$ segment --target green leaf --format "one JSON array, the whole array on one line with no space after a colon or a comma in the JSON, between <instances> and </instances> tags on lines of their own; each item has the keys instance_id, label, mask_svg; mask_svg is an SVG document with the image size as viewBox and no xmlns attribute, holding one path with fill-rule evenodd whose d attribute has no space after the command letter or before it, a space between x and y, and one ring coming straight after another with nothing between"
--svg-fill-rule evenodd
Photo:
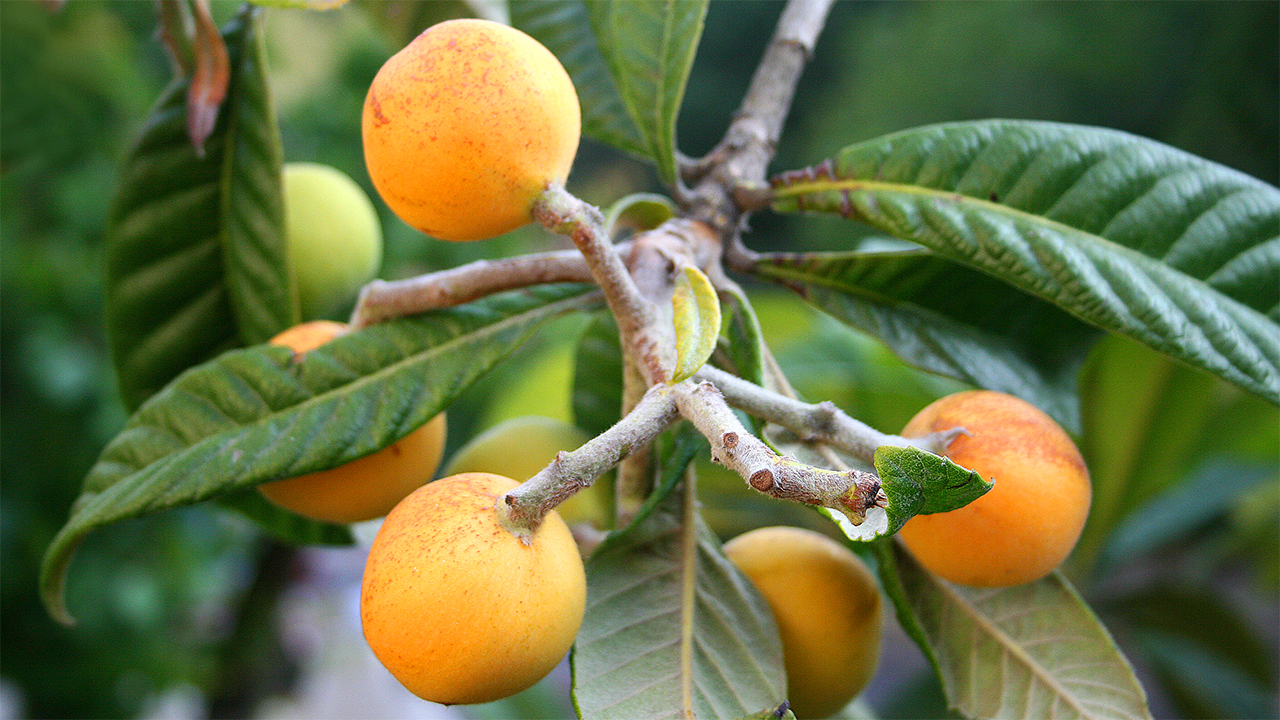
<instances>
[{"instance_id":1,"label":"green leaf","mask_svg":"<svg viewBox=\"0 0 1280 720\"><path fill-rule=\"evenodd\" d=\"M678 210L674 202L666 196L652 193L633 193L614 202L605 213L605 222L606 234L615 238L619 227L627 228L635 232L641 232L654 229L675 216Z\"/></svg>"},{"instance_id":2,"label":"green leaf","mask_svg":"<svg viewBox=\"0 0 1280 720\"><path fill-rule=\"evenodd\" d=\"M1100 332L1049 303L1019 291L990 276L925 251L896 252L792 253L760 256L751 269L756 276L783 284L842 322L881 339L906 363L982 387L1005 392L1033 402L1069 429L1080 430L1077 380L1079 368Z\"/></svg>"},{"instance_id":3,"label":"green leaf","mask_svg":"<svg viewBox=\"0 0 1280 720\"><path fill-rule=\"evenodd\" d=\"M232 73L227 100L219 196L225 276L238 329L247 344L265 342L299 321L300 314L285 231L283 191L283 154L266 64L265 34L262 30L261 11L245 9L247 36L239 54L232 54Z\"/></svg>"},{"instance_id":4,"label":"green leaf","mask_svg":"<svg viewBox=\"0 0 1280 720\"><path fill-rule=\"evenodd\" d=\"M224 35L232 60L231 89L202 159L197 157L186 132L185 83L173 84L158 101L125 163L121 183L108 220L107 250L106 318L112 353L124 402L133 410L179 373L230 348L266 339L298 321L297 308L284 245L280 146L263 65L260 11L248 9L228 25Z\"/></svg>"},{"instance_id":5,"label":"green leaf","mask_svg":"<svg viewBox=\"0 0 1280 720\"><path fill-rule=\"evenodd\" d=\"M587 4L582 0L515 0L509 4L512 24L540 41L558 57L573 81L581 105L583 134L642 158L652 159L651 150L631 120L590 25Z\"/></svg>"},{"instance_id":6,"label":"green leaf","mask_svg":"<svg viewBox=\"0 0 1280 720\"><path fill-rule=\"evenodd\" d=\"M913 516L923 513L946 512L966 505L989 491L994 485L975 472L962 467L948 459L912 446L882 446L876 449L874 464L881 483L881 488L888 499L885 509L869 508L863 523L855 526L841 513L825 508L817 508L819 512L837 524L848 539L863 542L895 534Z\"/></svg>"},{"instance_id":7,"label":"green leaf","mask_svg":"<svg viewBox=\"0 0 1280 720\"><path fill-rule=\"evenodd\" d=\"M675 186L677 178L675 127L685 89L707 12L708 0L597 0L587 4L587 13L602 54L628 113L639 133L647 156L656 162L660 178L669 186Z\"/></svg>"},{"instance_id":8,"label":"green leaf","mask_svg":"<svg viewBox=\"0 0 1280 720\"><path fill-rule=\"evenodd\" d=\"M674 384L693 376L709 359L716 346L721 327L721 312L718 295L707 276L695 266L686 266L676 279L672 300L675 331L676 363L670 383Z\"/></svg>"},{"instance_id":9,"label":"green leaf","mask_svg":"<svg viewBox=\"0 0 1280 720\"><path fill-rule=\"evenodd\" d=\"M971 266L1052 303L1092 325L1136 339L1160 351L1280 403L1280 243L1280 190L1253 178L1161 144L1117 131L1058 124L1014 121L985 121L929 126L850 146L823 165L775 179L775 208L781 211L811 210L838 214L867 223L896 237L921 243L943 256Z\"/></svg>"},{"instance_id":10,"label":"green leaf","mask_svg":"<svg viewBox=\"0 0 1280 720\"><path fill-rule=\"evenodd\" d=\"M623 392L623 361L618 329L611 312L602 312L594 316L580 338L574 358L574 378L572 398L574 424L583 429L593 436L603 432L621 419Z\"/></svg>"},{"instance_id":11,"label":"green leaf","mask_svg":"<svg viewBox=\"0 0 1280 720\"><path fill-rule=\"evenodd\" d=\"M721 302L726 314L725 329L727 341L722 349L729 371L760 386L767 386L764 368L766 348L760 323L748 295L735 285L722 292Z\"/></svg>"},{"instance_id":12,"label":"green leaf","mask_svg":"<svg viewBox=\"0 0 1280 720\"><path fill-rule=\"evenodd\" d=\"M1111 531L1098 557L1095 572L1105 573L1122 563L1140 560L1157 549L1189 536L1209 522L1230 512L1239 498L1263 482L1277 479L1277 466L1273 463L1251 464L1238 461L1216 459L1205 463L1178 485L1137 507Z\"/></svg>"},{"instance_id":13,"label":"green leaf","mask_svg":"<svg viewBox=\"0 0 1280 720\"><path fill-rule=\"evenodd\" d=\"M1070 562L1084 569L1091 567L1114 529L1144 503L1164 493L1213 455L1236 454L1242 462L1275 464L1280 450L1280 409L1256 396L1247 394L1206 373L1172 360L1132 340L1111 336L1099 343L1086 365L1081 379L1084 428L1080 446L1090 470L1094 490L1089 519Z\"/></svg>"},{"instance_id":14,"label":"green leaf","mask_svg":"<svg viewBox=\"0 0 1280 720\"><path fill-rule=\"evenodd\" d=\"M1065 578L1058 571L1029 584L1005 588L970 588L950 583L925 571L901 548L894 556L905 604L895 604L904 627L915 627L924 640L923 649L934 661L950 704L967 717L1088 718L1151 718L1143 690L1129 664L1103 626Z\"/></svg>"},{"instance_id":15,"label":"green leaf","mask_svg":"<svg viewBox=\"0 0 1280 720\"><path fill-rule=\"evenodd\" d=\"M735 719L767 707L777 708L786 694L779 635L767 604L744 576L723 555L718 542L697 511L691 488L671 494L660 505L598 550L587 563L588 591L586 615L572 655L575 703L581 716L595 720L692 717Z\"/></svg>"},{"instance_id":16,"label":"green leaf","mask_svg":"<svg viewBox=\"0 0 1280 720\"><path fill-rule=\"evenodd\" d=\"M435 416L482 374L523 342L544 321L592 302L588 285L558 285L495 296L473 303L382 324L340 337L296 361L288 348L264 345L232 351L183 374L140 408L93 465L67 522L46 551L41 580L43 600L55 618L70 620L61 598L67 566L77 544L90 531L121 520L211 499L268 482L337 466L384 448Z\"/></svg>"}]
</instances>

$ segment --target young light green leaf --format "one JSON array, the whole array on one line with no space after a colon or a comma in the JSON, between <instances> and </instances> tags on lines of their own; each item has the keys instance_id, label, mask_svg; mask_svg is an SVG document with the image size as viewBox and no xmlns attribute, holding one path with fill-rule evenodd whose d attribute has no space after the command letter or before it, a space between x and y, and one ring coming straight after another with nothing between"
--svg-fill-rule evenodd
<instances>
[{"instance_id":1,"label":"young light green leaf","mask_svg":"<svg viewBox=\"0 0 1280 720\"><path fill-rule=\"evenodd\" d=\"M587 563L588 594L586 615L572 657L575 702L581 716L600 720L691 717L735 719L767 707L777 708L786 694L779 635L768 606L742 574L724 556L715 537L696 510L691 491L671 493L660 505L596 552Z\"/></svg>"},{"instance_id":2,"label":"young light green leaf","mask_svg":"<svg viewBox=\"0 0 1280 720\"><path fill-rule=\"evenodd\" d=\"M674 313L676 356L676 365L670 382L674 384L693 376L706 362L715 348L721 328L721 312L718 295L707 276L696 267L686 266L677 278L672 300Z\"/></svg>"},{"instance_id":3,"label":"young light green leaf","mask_svg":"<svg viewBox=\"0 0 1280 720\"><path fill-rule=\"evenodd\" d=\"M573 81L581 104L583 134L642 158L652 159L652 152L632 121L591 29L586 2L582 0L520 0L509 5L512 24L540 41L558 57Z\"/></svg>"},{"instance_id":4,"label":"young light green leaf","mask_svg":"<svg viewBox=\"0 0 1280 720\"><path fill-rule=\"evenodd\" d=\"M232 351L184 373L143 405L108 445L90 471L68 521L47 549L41 576L42 596L52 615L70 621L62 598L66 569L76 545L90 531L121 520L223 496L265 482L338 466L383 448L429 420L548 319L594 302L590 286L550 285L492 297L466 305L381 324L340 337L296 361L289 349L265 345Z\"/></svg>"},{"instance_id":5,"label":"young light green leaf","mask_svg":"<svg viewBox=\"0 0 1280 720\"><path fill-rule=\"evenodd\" d=\"M677 183L675 128L687 81L705 20L708 0L600 0L587 3L587 12L603 58L610 71L624 105L640 135L647 155L656 162L660 178L671 187Z\"/></svg>"},{"instance_id":6,"label":"young light green leaf","mask_svg":"<svg viewBox=\"0 0 1280 720\"><path fill-rule=\"evenodd\" d=\"M1280 394L1280 248L1280 189L1168 146L1117 131L1049 123L1010 121L982 121L925 127L850 146L822 165L775 178L775 208L782 211L812 210L839 214L926 246L945 257L969 265L1054 304L1096 327L1135 338L1165 354L1209 371L1278 403Z\"/></svg>"},{"instance_id":7,"label":"young light green leaf","mask_svg":"<svg viewBox=\"0 0 1280 720\"><path fill-rule=\"evenodd\" d=\"M1139 719L1151 717L1143 690L1129 664L1103 626L1065 578L1058 571L1030 584L1005 588L969 588L947 582L920 568L904 550L896 551L894 564L901 582L895 591L903 595L895 604L904 626L917 629L913 636L934 662L950 704L967 717L1000 718L1054 718Z\"/></svg>"},{"instance_id":8,"label":"young light green leaf","mask_svg":"<svg viewBox=\"0 0 1280 720\"><path fill-rule=\"evenodd\" d=\"M1005 392L1031 401L1072 431L1080 431L1077 371L1101 332L1051 304L1013 288L995 278L923 250L914 251L762 254L752 266L753 275L784 284L841 322L880 338L894 353L911 365L986 388Z\"/></svg>"},{"instance_id":9,"label":"young light green leaf","mask_svg":"<svg viewBox=\"0 0 1280 720\"><path fill-rule=\"evenodd\" d=\"M187 368L243 343L263 341L297 321L298 315L284 241L280 183L281 153L263 65L259 10L249 8L227 27L224 36L231 55L231 88L203 158L197 158L185 131L186 82L172 85L155 106L122 170L122 182L108 219L106 317L113 358L124 402L132 410Z\"/></svg>"}]
</instances>

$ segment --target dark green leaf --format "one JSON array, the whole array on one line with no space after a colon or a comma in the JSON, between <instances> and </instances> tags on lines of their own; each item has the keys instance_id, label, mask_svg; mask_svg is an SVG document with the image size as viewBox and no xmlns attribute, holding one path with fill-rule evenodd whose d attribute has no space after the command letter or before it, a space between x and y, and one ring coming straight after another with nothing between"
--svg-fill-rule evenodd
<instances>
[{"instance_id":1,"label":"dark green leaf","mask_svg":"<svg viewBox=\"0 0 1280 720\"><path fill-rule=\"evenodd\" d=\"M266 339L297 321L297 310L285 253L280 177L281 153L262 62L260 11L249 9L228 26L224 35L233 62L230 92L203 157L198 159L187 135L185 115L186 83L173 84L156 104L124 166L121 184L108 221L106 316L113 357L124 402L132 410L185 369L230 348Z\"/></svg>"},{"instance_id":2,"label":"dark green leaf","mask_svg":"<svg viewBox=\"0 0 1280 720\"><path fill-rule=\"evenodd\" d=\"M752 266L753 274L785 284L839 320L883 340L895 354L912 365L982 387L1016 395L1036 404L1065 426L1078 431L1080 423L1077 387L1077 372L1099 332L1056 307L986 275L924 251L819 253L764 255Z\"/></svg>"},{"instance_id":3,"label":"dark green leaf","mask_svg":"<svg viewBox=\"0 0 1280 720\"><path fill-rule=\"evenodd\" d=\"M267 482L341 465L385 447L434 417L480 376L520 344L546 320L593 302L587 285L557 285L490 297L473 303L373 326L341 337L295 361L289 349L265 345L230 352L182 374L137 411L91 469L69 519L46 552L41 581L45 603L56 617L69 620L61 601L66 569L76 545L89 531L121 520L210 499Z\"/></svg>"},{"instance_id":4,"label":"dark green leaf","mask_svg":"<svg viewBox=\"0 0 1280 720\"><path fill-rule=\"evenodd\" d=\"M923 637L922 649L933 658L950 704L967 717L1088 718L1150 718L1145 695L1125 657L1086 604L1062 575L1056 571L1039 581L1007 588L970 588L949 583L922 569L903 549L895 553L895 563L906 603L897 607L901 621L908 614L904 627L915 627Z\"/></svg>"},{"instance_id":5,"label":"dark green leaf","mask_svg":"<svg viewBox=\"0 0 1280 720\"><path fill-rule=\"evenodd\" d=\"M671 186L675 185L677 177L675 128L688 77L704 24L708 0L596 0L587 4L587 12L603 58L611 73L623 103L640 135L646 154L656 162L661 180Z\"/></svg>"},{"instance_id":6,"label":"dark green leaf","mask_svg":"<svg viewBox=\"0 0 1280 720\"><path fill-rule=\"evenodd\" d=\"M1219 459L1205 463L1174 488L1135 508L1120 524L1113 528L1099 555L1095 571L1104 573L1121 563L1138 560L1161 547L1189 536L1213 519L1229 512L1238 498L1262 482L1276 479L1278 470L1274 463L1255 464Z\"/></svg>"},{"instance_id":7,"label":"dark green leaf","mask_svg":"<svg viewBox=\"0 0 1280 720\"><path fill-rule=\"evenodd\" d=\"M515 0L509 4L512 24L540 41L558 57L572 79L578 94L582 111L583 134L640 157L652 159L652 151L631 120L602 54L589 20L585 0Z\"/></svg>"},{"instance_id":8,"label":"dark green leaf","mask_svg":"<svg viewBox=\"0 0 1280 720\"><path fill-rule=\"evenodd\" d=\"M723 555L719 544L696 510L692 490L672 493L639 523L631 526L606 547L601 547L587 563L588 593L586 616L572 655L575 703L581 716L600 720L687 717L736 719L765 707L778 707L786 693L779 634L767 605L747 580Z\"/></svg>"},{"instance_id":9,"label":"dark green leaf","mask_svg":"<svg viewBox=\"0 0 1280 720\"><path fill-rule=\"evenodd\" d=\"M572 402L575 424L594 436L608 429L620 419L623 393L623 377L622 354L617 326L611 314L603 311L593 318L581 336L575 356Z\"/></svg>"},{"instance_id":10,"label":"dark green leaf","mask_svg":"<svg viewBox=\"0 0 1280 720\"><path fill-rule=\"evenodd\" d=\"M1237 719L1246 720L1275 716L1278 705L1274 691L1250 678L1231 662L1182 637L1159 632L1144 631L1139 634L1139 642L1154 669L1182 713L1181 718Z\"/></svg>"},{"instance_id":11,"label":"dark green leaf","mask_svg":"<svg viewBox=\"0 0 1280 720\"><path fill-rule=\"evenodd\" d=\"M263 342L298 322L300 317L285 232L282 180L283 154L266 64L265 34L261 30L261 11L246 9L244 16L249 27L243 47L231 55L232 72L225 112L224 145L222 149L222 172L219 191L226 284L241 336L249 345Z\"/></svg>"},{"instance_id":12,"label":"dark green leaf","mask_svg":"<svg viewBox=\"0 0 1280 720\"><path fill-rule=\"evenodd\" d=\"M1255 179L1156 142L1115 131L1059 124L1011 121L982 121L925 127L850 146L828 163L802 172L784 174L775 180L776 208L782 211L811 210L841 214L969 265L1055 304L1092 325L1137 339L1166 354L1213 373L1278 403L1280 398L1280 190Z\"/></svg>"}]
</instances>

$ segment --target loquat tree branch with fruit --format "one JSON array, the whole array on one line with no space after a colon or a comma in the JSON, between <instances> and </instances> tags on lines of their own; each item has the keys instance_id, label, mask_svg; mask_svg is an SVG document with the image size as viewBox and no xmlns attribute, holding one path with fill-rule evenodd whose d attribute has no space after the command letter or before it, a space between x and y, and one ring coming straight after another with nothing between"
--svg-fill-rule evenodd
<instances>
[{"instance_id":1,"label":"loquat tree branch with fruit","mask_svg":"<svg viewBox=\"0 0 1280 720\"><path fill-rule=\"evenodd\" d=\"M50 614L71 623L63 595L75 547L88 533L121 520L199 502L217 502L297 544L350 542L349 524L385 517L369 552L360 604L365 637L381 662L408 690L433 703L464 704L501 700L539 682L570 652L575 706L581 717L827 717L854 703L877 667L883 601L930 663L952 708L965 717L1046 717L1062 706L1095 717L1149 717L1146 697L1126 657L1059 567L1085 536L1095 487L1073 436L1083 428L1077 374L1103 336L1126 337L1273 405L1280 400L1280 344L1274 296L1280 189L1171 147L1113 130L1031 121L969 121L921 127L854 143L811 166L768 175L800 80L833 2L789 0L723 139L701 159L678 152L675 125L707 10L707 2L511 3L511 25L469 18L433 24L381 66L362 107L363 156L381 201L430 242L481 242L535 222L575 248L476 261L406 279L379 280L352 257L381 251L375 223L345 225L355 213L319 173L285 172L258 7L248 6L216 38L173 19L208 7L174 0L158 4L178 79L159 101L127 161L111 220L108 325L129 423L103 450L45 560L41 585ZM583 396L618 412L580 419L588 438L506 474L498 462L439 474L448 409L547 324L572 314L593 319L579 343ZM766 342L751 296L766 285L789 289L836 321L873 337L908 364L973 386L930 403L896 434L879 431L826 399L802 399ZM695 460L704 453L765 499L813 508L814 529L764 528L722 544L704 518ZM582 134L651 162L669 196L624 198L607 214L566 190ZM759 213L822 214L859 223L899 242L891 251L782 252L751 248L750 218ZM303 235L331 231L350 255L314 268L303 261ZM613 512L563 519L602 484ZM355 299L348 323L316 322L314 316ZM216 239L216 252L191 239L193 226ZM336 209L336 217L300 220L318 208ZM508 455L526 452L512 435Z\"/></svg>"}]
</instances>

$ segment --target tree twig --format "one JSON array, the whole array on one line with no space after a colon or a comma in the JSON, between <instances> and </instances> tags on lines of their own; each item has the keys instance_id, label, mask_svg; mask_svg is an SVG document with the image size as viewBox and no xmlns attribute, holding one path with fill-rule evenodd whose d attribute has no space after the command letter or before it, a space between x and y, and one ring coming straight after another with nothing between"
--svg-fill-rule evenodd
<instances>
[{"instance_id":1,"label":"tree twig","mask_svg":"<svg viewBox=\"0 0 1280 720\"><path fill-rule=\"evenodd\" d=\"M349 323L354 330L389 319L465 303L497 292L539 284L562 282L593 282L593 277L582 255L577 250L564 250L496 260L480 260L453 268L397 281L374 280L362 289Z\"/></svg>"}]
</instances>

